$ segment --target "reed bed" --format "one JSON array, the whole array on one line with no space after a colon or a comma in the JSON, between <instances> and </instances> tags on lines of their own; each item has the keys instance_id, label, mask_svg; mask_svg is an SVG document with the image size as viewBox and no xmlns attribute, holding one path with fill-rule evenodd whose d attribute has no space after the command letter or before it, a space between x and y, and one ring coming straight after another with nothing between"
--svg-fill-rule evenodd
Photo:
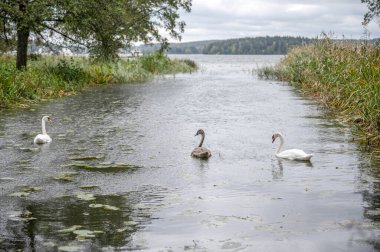
<instances>
[{"instance_id":1,"label":"reed bed","mask_svg":"<svg viewBox=\"0 0 380 252\"><path fill-rule=\"evenodd\" d=\"M15 68L15 58L11 56L0 56L0 109L15 107L28 107L32 104L49 99L64 96L73 95L91 86L112 84L117 83L135 83L147 81L156 75L165 74L173 74L183 72L190 73L197 70L197 65L192 60L187 60L169 59L166 55L159 53L152 54L132 59L122 59L113 63L106 63L94 62L87 58L72 57L68 58L48 56L46 57L31 57L29 61L27 69L20 71Z\"/></svg>"},{"instance_id":2,"label":"reed bed","mask_svg":"<svg viewBox=\"0 0 380 252\"><path fill-rule=\"evenodd\" d=\"M281 60L279 64L273 67L265 67L258 70L258 77L286 81L299 88L307 94L315 97L321 101L328 107L337 112L338 117L346 122L356 126L358 136L355 138L366 143L367 146L374 147L374 152L379 154L380 142L380 46L375 44L371 44L367 41L356 42L344 41L335 41L327 38L316 41L316 43L295 48L289 52L287 56Z\"/></svg>"}]
</instances>

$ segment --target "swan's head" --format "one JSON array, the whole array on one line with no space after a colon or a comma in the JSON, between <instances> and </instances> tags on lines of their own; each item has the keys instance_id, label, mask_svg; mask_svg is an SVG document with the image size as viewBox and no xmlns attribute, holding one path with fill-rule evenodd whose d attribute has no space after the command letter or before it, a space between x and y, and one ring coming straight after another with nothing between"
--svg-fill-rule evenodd
<instances>
[{"instance_id":1,"label":"swan's head","mask_svg":"<svg viewBox=\"0 0 380 252\"><path fill-rule=\"evenodd\" d=\"M205 134L203 129L199 129L195 135L195 136L200 135L204 135Z\"/></svg>"},{"instance_id":2,"label":"swan's head","mask_svg":"<svg viewBox=\"0 0 380 252\"><path fill-rule=\"evenodd\" d=\"M273 134L272 137L272 143L274 143L277 138L281 136L281 133L277 132Z\"/></svg>"},{"instance_id":3,"label":"swan's head","mask_svg":"<svg viewBox=\"0 0 380 252\"><path fill-rule=\"evenodd\" d=\"M43 116L42 120L46 122L51 122L52 121L50 116Z\"/></svg>"}]
</instances>

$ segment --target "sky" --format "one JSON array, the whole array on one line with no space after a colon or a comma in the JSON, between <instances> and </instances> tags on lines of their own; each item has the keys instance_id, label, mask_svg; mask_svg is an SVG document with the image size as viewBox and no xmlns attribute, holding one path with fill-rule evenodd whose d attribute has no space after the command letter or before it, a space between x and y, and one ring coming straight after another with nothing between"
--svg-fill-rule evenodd
<instances>
[{"instance_id":1,"label":"sky","mask_svg":"<svg viewBox=\"0 0 380 252\"><path fill-rule=\"evenodd\" d=\"M353 38L358 39L364 37L365 30L362 24L364 14L368 11L368 7L359 0L249 0L192 0L192 9L191 13L181 13L181 19L186 22L185 32L182 35L182 42L248 37L267 36L298 36L315 38L323 33L331 34L336 38ZM380 27L378 21L373 20L366 28L370 38L376 38L380 37Z\"/></svg>"}]
</instances>

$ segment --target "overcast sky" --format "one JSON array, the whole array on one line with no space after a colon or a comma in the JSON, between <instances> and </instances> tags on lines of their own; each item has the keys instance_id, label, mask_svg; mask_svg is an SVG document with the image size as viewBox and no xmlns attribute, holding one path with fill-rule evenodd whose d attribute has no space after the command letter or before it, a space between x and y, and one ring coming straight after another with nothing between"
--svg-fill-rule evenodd
<instances>
[{"instance_id":1,"label":"overcast sky","mask_svg":"<svg viewBox=\"0 0 380 252\"><path fill-rule=\"evenodd\" d=\"M181 18L186 22L185 32L182 37L182 42L232 38L281 35L301 36L314 38L324 32L329 33L333 32L337 38L359 38L363 37L364 29L362 25L363 17L368 10L366 4L362 4L360 0L250 0L192 0L193 5L191 13L181 14ZM367 28L371 38L375 38L380 37L380 27L376 20L372 22Z\"/></svg>"}]
</instances>

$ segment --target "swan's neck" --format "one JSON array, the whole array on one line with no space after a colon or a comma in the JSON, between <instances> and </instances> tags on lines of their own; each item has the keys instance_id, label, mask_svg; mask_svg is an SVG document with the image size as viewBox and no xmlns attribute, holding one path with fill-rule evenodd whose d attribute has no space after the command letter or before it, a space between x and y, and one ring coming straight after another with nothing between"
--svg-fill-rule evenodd
<instances>
[{"instance_id":1,"label":"swan's neck","mask_svg":"<svg viewBox=\"0 0 380 252\"><path fill-rule=\"evenodd\" d=\"M198 147L202 147L203 142L205 137L205 134L201 134L201 137L202 135L201 141Z\"/></svg>"},{"instance_id":2,"label":"swan's neck","mask_svg":"<svg viewBox=\"0 0 380 252\"><path fill-rule=\"evenodd\" d=\"M45 120L42 119L42 134L46 135L47 133L46 134Z\"/></svg>"},{"instance_id":3,"label":"swan's neck","mask_svg":"<svg viewBox=\"0 0 380 252\"><path fill-rule=\"evenodd\" d=\"M282 135L280 134L279 136L280 140L280 144L276 152L278 155L281 151L282 146L283 148L284 143L284 139Z\"/></svg>"}]
</instances>

